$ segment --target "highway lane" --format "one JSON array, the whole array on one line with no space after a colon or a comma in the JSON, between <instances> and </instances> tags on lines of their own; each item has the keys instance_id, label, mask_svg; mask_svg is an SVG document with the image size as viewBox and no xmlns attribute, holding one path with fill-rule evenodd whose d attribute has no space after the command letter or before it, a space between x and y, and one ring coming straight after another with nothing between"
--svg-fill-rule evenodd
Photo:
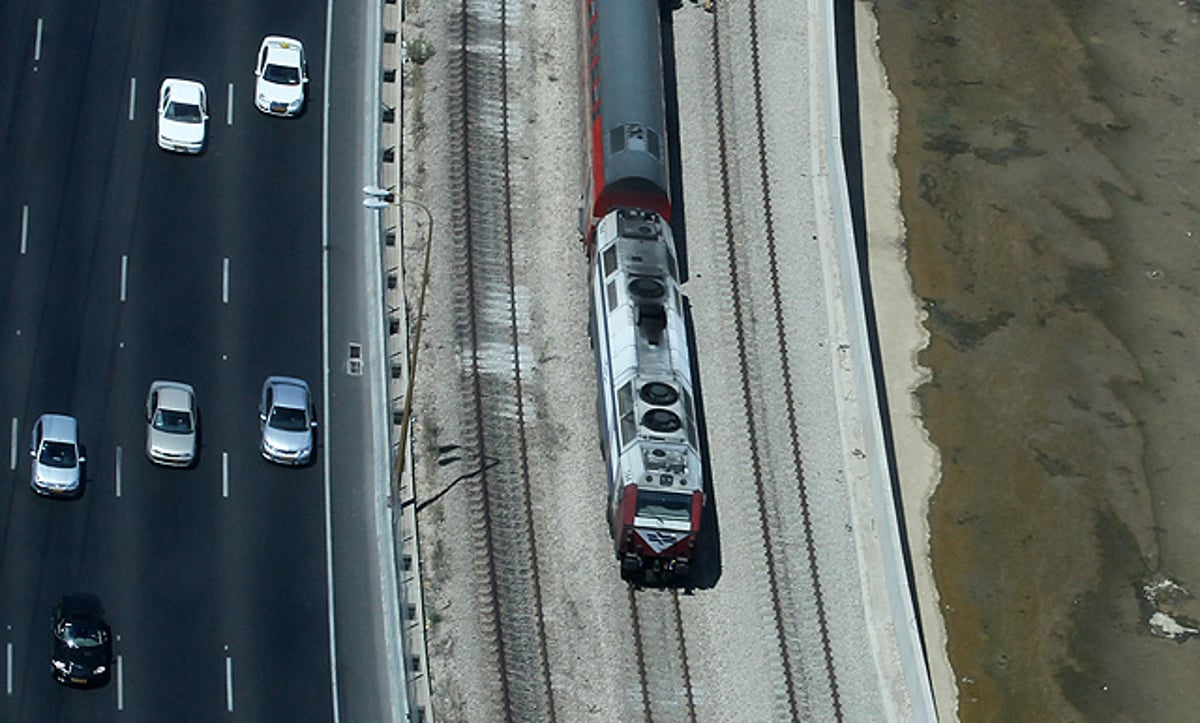
<instances>
[{"instance_id":1,"label":"highway lane","mask_svg":"<svg viewBox=\"0 0 1200 723\"><path fill-rule=\"evenodd\" d=\"M111 341L104 333L117 327L116 274L117 245L103 234L123 193L113 187L110 156L120 127L117 115L88 104L104 96L104 83L88 76L94 58L124 58L129 32L118 32L120 18L101 17L98 3L84 3L73 13L39 5L41 61L33 71L27 58L4 58L27 73L6 140L6 200L16 196L28 211L28 234L4 248L6 291L4 353L5 418L14 417L19 428L19 463L5 492L0 608L8 638L6 642L6 697L2 717L13 720L63 720L95 717L94 708L113 710L111 695L63 695L51 687L46 658L49 608L63 591L82 589L105 593L111 577L105 551L113 539L115 515L108 498L91 490L80 503L54 503L34 498L28 489L27 433L37 412L52 409L78 414L90 455L89 476L97 480L110 444L101 427L112 375Z\"/></svg>"},{"instance_id":2,"label":"highway lane","mask_svg":"<svg viewBox=\"0 0 1200 723\"><path fill-rule=\"evenodd\" d=\"M3 210L6 221L27 204L31 221L24 254L11 223L0 240L0 299L6 300L0 344L0 421L18 419L20 458L0 496L0 628L12 650L11 689L0 702L0 720L106 720L114 710L130 720L210 720L229 711L242 720L327 720L331 713L321 453L317 465L296 471L273 467L258 459L255 407L262 377L275 372L304 376L320 390L320 105L296 122L267 118L255 112L250 95L256 43L267 32L293 33L306 40L312 77L321 79L325 10L274 3L130 4L107 2L43 7L44 57L34 79L20 42L0 52L1 78L19 78L21 100L4 130ZM62 592L76 588L101 593L119 640L121 678L102 691L61 690L48 677L48 609ZM89 453L89 488L79 503L38 500L28 490L27 434L34 417L47 408L78 414ZM204 427L200 462L193 470L160 470L144 460L142 406L149 380L162 376L184 379L197 387ZM204 80L210 92L210 149L198 159L162 153L154 145L154 101L160 77L175 73ZM233 84L232 126L228 114L229 83Z\"/></svg>"}]
</instances>

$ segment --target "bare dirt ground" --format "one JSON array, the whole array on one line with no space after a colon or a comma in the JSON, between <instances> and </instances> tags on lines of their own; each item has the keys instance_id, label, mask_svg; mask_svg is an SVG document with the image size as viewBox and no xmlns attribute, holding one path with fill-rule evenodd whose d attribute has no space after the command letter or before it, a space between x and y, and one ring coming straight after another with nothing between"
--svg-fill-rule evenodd
<instances>
[{"instance_id":1,"label":"bare dirt ground","mask_svg":"<svg viewBox=\"0 0 1200 723\"><path fill-rule=\"evenodd\" d=\"M876 3L881 55L899 110L898 165L908 270L931 340L917 359L931 375L916 391L920 416L941 458L941 481L928 505L932 562L963 721L1193 720L1200 681L1200 606L1190 592L1200 586L1200 440L1196 420L1200 419L1200 326L1195 308L1200 282L1200 110L1195 81L1200 52L1200 3L1195 0L892 0Z\"/></svg>"}]
</instances>

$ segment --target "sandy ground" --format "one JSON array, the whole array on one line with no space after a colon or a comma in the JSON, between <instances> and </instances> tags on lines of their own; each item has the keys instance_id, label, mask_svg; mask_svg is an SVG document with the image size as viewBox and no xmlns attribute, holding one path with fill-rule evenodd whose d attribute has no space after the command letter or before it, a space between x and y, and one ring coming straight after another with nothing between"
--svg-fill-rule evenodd
<instances>
[{"instance_id":1,"label":"sandy ground","mask_svg":"<svg viewBox=\"0 0 1200 723\"><path fill-rule=\"evenodd\" d=\"M904 221L899 209L900 181L894 161L897 109L879 54L877 21L870 2L858 1L855 12L861 116L869 121L862 126L863 171L872 294L882 323L879 331L883 348L883 370L889 389L889 399L898 478L902 481L909 545L914 562L913 573L924 613L921 623L936 702L940 703L944 719L953 714L957 696L945 648L945 626L939 614L933 572L929 560L928 500L939 480L940 464L937 448L929 441L914 391L929 378L928 371L917 362L917 353L928 344L929 336L922 323L926 317L914 293L906 265Z\"/></svg>"},{"instance_id":2,"label":"sandy ground","mask_svg":"<svg viewBox=\"0 0 1200 723\"><path fill-rule=\"evenodd\" d=\"M864 136L889 142L877 125L895 123L901 221L872 262L876 282L896 293L896 267L904 262L913 296L880 295L894 301L879 310L901 460L911 535L929 529L928 556L937 590L923 593L923 614L936 660L939 622L944 621L950 670L935 664L941 717L968 720L1192 720L1200 677L1200 650L1192 638L1200 624L1200 607L1189 591L1200 583L1199 460L1196 455L1200 389L1193 362L1200 348L1194 305L1200 276L1200 209L1193 195L1200 179L1200 111L1193 80L1200 55L1200 4L1194 0L1030 0L1013 4L972 0L899 0L858 6L878 14L880 53L897 112L890 114L887 97L864 103ZM940 462L940 482L927 500L921 494ZM914 319L928 332L928 345L910 362L922 339ZM920 449L925 433L938 453Z\"/></svg>"}]
</instances>

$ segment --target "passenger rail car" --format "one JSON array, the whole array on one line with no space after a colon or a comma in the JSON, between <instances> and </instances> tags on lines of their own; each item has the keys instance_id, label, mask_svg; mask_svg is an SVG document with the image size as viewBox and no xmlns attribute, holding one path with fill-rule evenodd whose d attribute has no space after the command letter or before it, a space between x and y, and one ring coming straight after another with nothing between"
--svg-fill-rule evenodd
<instances>
[{"instance_id":1,"label":"passenger rail car","mask_svg":"<svg viewBox=\"0 0 1200 723\"><path fill-rule=\"evenodd\" d=\"M583 75L589 105L586 118L591 167L586 192L588 233L600 220L616 207L644 208L670 220L665 112L659 3L654 0L583 0L587 43L586 52L587 62Z\"/></svg>"}]
</instances>

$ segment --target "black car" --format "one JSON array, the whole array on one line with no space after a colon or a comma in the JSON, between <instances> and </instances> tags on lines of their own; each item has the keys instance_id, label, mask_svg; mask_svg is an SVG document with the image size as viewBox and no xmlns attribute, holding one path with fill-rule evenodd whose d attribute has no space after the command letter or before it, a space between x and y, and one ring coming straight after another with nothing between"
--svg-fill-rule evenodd
<instances>
[{"instance_id":1,"label":"black car","mask_svg":"<svg viewBox=\"0 0 1200 723\"><path fill-rule=\"evenodd\" d=\"M104 620L104 611L99 598L93 595L76 593L64 596L54 611L52 632L53 636L52 673L56 680L67 685L85 687L106 685L110 678L113 658L111 630Z\"/></svg>"}]
</instances>

